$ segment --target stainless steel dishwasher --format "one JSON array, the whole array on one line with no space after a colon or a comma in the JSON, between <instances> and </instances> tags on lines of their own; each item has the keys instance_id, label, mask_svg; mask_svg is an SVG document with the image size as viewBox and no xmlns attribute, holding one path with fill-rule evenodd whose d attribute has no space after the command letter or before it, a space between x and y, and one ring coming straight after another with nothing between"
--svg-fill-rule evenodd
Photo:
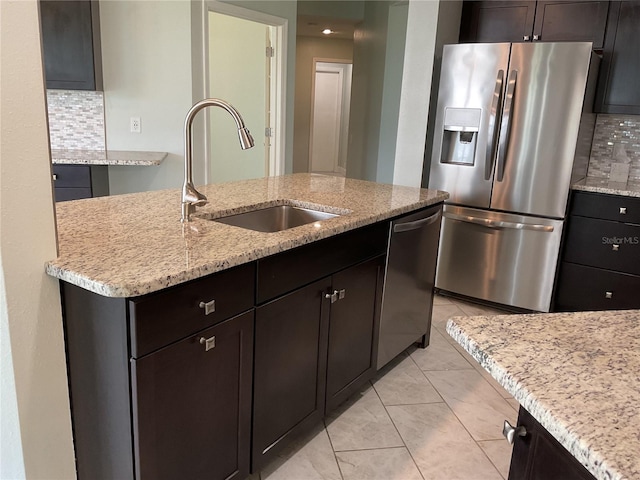
<instances>
[{"instance_id":1,"label":"stainless steel dishwasher","mask_svg":"<svg viewBox=\"0 0 640 480\"><path fill-rule=\"evenodd\" d=\"M378 370L414 342L420 342L423 349L429 344L430 329L437 256L441 219L442 206L439 205L395 219L391 223L381 315L377 365Z\"/></svg>"}]
</instances>

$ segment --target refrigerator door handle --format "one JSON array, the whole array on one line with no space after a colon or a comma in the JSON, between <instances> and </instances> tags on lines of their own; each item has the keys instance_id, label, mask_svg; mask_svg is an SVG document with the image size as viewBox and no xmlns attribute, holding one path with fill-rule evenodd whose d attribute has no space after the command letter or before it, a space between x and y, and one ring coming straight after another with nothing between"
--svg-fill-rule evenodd
<instances>
[{"instance_id":1,"label":"refrigerator door handle","mask_svg":"<svg viewBox=\"0 0 640 480\"><path fill-rule=\"evenodd\" d=\"M545 232L554 232L554 227L550 225L533 224L529 224L513 222L494 220L476 217L445 212L443 216L450 219L470 223L481 225L489 228L502 229L500 228L523 230L531 230Z\"/></svg>"},{"instance_id":2,"label":"refrigerator door handle","mask_svg":"<svg viewBox=\"0 0 640 480\"><path fill-rule=\"evenodd\" d=\"M517 70L512 70L509 76L507 91L504 110L502 116L500 132L500 138L498 152L499 150L496 176L498 181L500 182L504 179L505 164L511 126L511 116L513 108L513 104L517 79Z\"/></svg>"},{"instance_id":3,"label":"refrigerator door handle","mask_svg":"<svg viewBox=\"0 0 640 480\"><path fill-rule=\"evenodd\" d=\"M485 180L490 180L492 174L496 153L497 133L498 129L496 128L497 118L502 99L503 88L504 84L504 71L500 69L497 75L495 87L491 106L489 119L488 138L485 165Z\"/></svg>"},{"instance_id":4,"label":"refrigerator door handle","mask_svg":"<svg viewBox=\"0 0 640 480\"><path fill-rule=\"evenodd\" d=\"M393 233L398 233L410 231L418 229L436 222L440 219L440 212L436 213L423 219L411 222L399 223L394 224L393 229Z\"/></svg>"}]
</instances>

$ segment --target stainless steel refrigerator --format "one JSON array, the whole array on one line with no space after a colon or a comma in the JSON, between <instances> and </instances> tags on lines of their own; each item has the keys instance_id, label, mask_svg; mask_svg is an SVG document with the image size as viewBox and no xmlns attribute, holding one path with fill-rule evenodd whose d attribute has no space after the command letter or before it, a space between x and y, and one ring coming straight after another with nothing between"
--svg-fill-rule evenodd
<instances>
[{"instance_id":1,"label":"stainless steel refrigerator","mask_svg":"<svg viewBox=\"0 0 640 480\"><path fill-rule=\"evenodd\" d=\"M444 208L435 288L467 296L534 311L549 311L570 185L586 174L595 118L591 111L598 60L592 53L591 43L569 42L565 43L517 43L448 45L444 47L428 188L448 191L451 195Z\"/></svg>"}]
</instances>

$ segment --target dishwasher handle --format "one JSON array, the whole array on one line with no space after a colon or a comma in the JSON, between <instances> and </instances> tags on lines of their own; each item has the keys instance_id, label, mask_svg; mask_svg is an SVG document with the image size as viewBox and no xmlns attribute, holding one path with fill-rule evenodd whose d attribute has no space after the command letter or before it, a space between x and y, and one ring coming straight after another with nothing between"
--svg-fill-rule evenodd
<instances>
[{"instance_id":1,"label":"dishwasher handle","mask_svg":"<svg viewBox=\"0 0 640 480\"><path fill-rule=\"evenodd\" d=\"M410 222L394 224L393 229L393 233L400 233L419 229L423 227L434 223L440 219L440 210L438 212L426 218Z\"/></svg>"},{"instance_id":2,"label":"dishwasher handle","mask_svg":"<svg viewBox=\"0 0 640 480\"><path fill-rule=\"evenodd\" d=\"M522 230L530 230L546 232L554 232L554 227L550 225L531 224L494 220L450 213L446 213L443 215L447 218L464 222L476 224L491 228L502 228Z\"/></svg>"}]
</instances>

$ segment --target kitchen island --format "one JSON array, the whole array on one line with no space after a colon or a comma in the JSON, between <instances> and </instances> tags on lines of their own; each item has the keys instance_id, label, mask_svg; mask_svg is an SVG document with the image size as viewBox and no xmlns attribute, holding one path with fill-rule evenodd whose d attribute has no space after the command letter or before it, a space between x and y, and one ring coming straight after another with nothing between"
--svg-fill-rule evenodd
<instances>
[{"instance_id":1,"label":"kitchen island","mask_svg":"<svg viewBox=\"0 0 640 480\"><path fill-rule=\"evenodd\" d=\"M180 191L173 190L81 200L57 205L59 257L47 264L47 272L61 280L78 479L163 479L182 478L241 479L263 467L297 436L311 428L375 374L386 254L391 220L412 212L426 213L429 221L410 226L433 225L436 242L420 256L435 259L441 205L448 195L444 192L388 185L321 175L300 174L206 186L202 190L211 203L196 210L190 222L180 223ZM337 216L272 233L231 226L211 220L262 208L285 205L308 208Z\"/></svg>"},{"instance_id":2,"label":"kitchen island","mask_svg":"<svg viewBox=\"0 0 640 480\"><path fill-rule=\"evenodd\" d=\"M592 312L451 318L447 324L447 332L489 372L521 404L521 419L525 410L568 452L598 480L640 479L640 431L637 426L640 415L640 312L636 310L610 312Z\"/></svg>"}]
</instances>

